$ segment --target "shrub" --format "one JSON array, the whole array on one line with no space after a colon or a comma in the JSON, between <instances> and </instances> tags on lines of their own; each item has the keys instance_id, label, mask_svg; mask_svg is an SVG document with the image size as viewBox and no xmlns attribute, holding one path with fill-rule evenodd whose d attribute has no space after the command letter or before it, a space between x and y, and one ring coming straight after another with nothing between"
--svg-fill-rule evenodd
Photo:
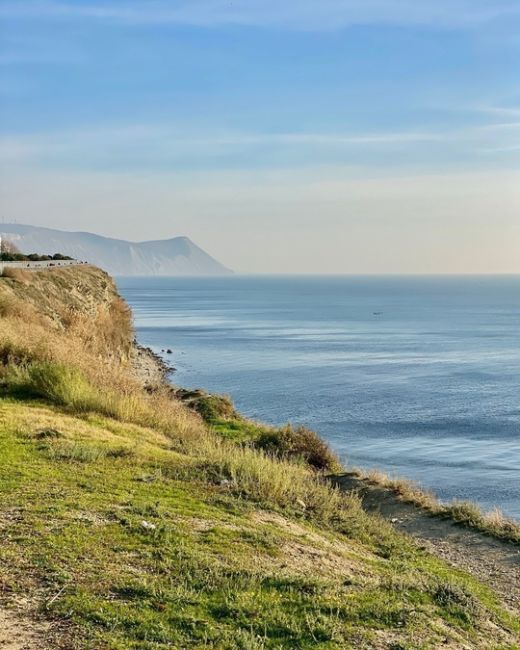
<instances>
[{"instance_id":1,"label":"shrub","mask_svg":"<svg viewBox=\"0 0 520 650\"><path fill-rule=\"evenodd\" d=\"M482 512L476 504L468 501L455 501L449 505L449 513L451 518L458 522L474 525L478 524L482 518Z\"/></svg>"},{"instance_id":2,"label":"shrub","mask_svg":"<svg viewBox=\"0 0 520 650\"><path fill-rule=\"evenodd\" d=\"M237 416L233 403L229 397L222 395L208 395L197 391L193 393L197 396L191 400L187 400L190 406L201 415L205 422L209 423L213 423L221 419L227 420Z\"/></svg>"},{"instance_id":3,"label":"shrub","mask_svg":"<svg viewBox=\"0 0 520 650\"><path fill-rule=\"evenodd\" d=\"M291 424L282 428L269 430L261 434L255 442L255 446L270 454L282 459L302 459L313 468L320 471L332 472L341 470L341 464L338 458L324 441L313 431L301 426L294 428Z\"/></svg>"},{"instance_id":4,"label":"shrub","mask_svg":"<svg viewBox=\"0 0 520 650\"><path fill-rule=\"evenodd\" d=\"M29 261L33 262L42 261L54 261L71 260L74 258L58 253L51 255L43 255L32 253L27 255L22 253L18 250L6 250L0 253L0 261L7 262L18 262Z\"/></svg>"},{"instance_id":5,"label":"shrub","mask_svg":"<svg viewBox=\"0 0 520 650\"><path fill-rule=\"evenodd\" d=\"M69 256L61 254L62 253L55 253L52 257L53 260L57 261L68 260L72 260L73 258Z\"/></svg>"},{"instance_id":6,"label":"shrub","mask_svg":"<svg viewBox=\"0 0 520 650\"><path fill-rule=\"evenodd\" d=\"M56 362L43 360L17 366L12 364L8 369L8 381L15 390L46 399L56 404L69 407L76 411L87 411L95 408L97 404L96 392L77 369Z\"/></svg>"},{"instance_id":7,"label":"shrub","mask_svg":"<svg viewBox=\"0 0 520 650\"><path fill-rule=\"evenodd\" d=\"M482 615L482 607L474 597L458 585L447 582L443 582L434 590L433 597L435 603L458 618L463 620L466 624L473 624L478 617Z\"/></svg>"}]
</instances>

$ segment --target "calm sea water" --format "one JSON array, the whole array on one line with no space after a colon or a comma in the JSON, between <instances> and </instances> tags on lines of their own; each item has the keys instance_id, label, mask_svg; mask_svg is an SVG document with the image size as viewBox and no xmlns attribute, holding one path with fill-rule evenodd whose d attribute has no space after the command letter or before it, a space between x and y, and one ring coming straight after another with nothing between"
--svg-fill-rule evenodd
<instances>
[{"instance_id":1,"label":"calm sea water","mask_svg":"<svg viewBox=\"0 0 520 650\"><path fill-rule=\"evenodd\" d=\"M520 519L520 277L455 278L293 277L228 277L224 278L122 278L118 280L121 291L134 310L139 340L157 351L172 348L176 384L230 394L241 411L251 417L272 423L302 423L318 431L348 463L409 477L434 490L442 499L469 498L488 508L496 505Z\"/></svg>"}]
</instances>

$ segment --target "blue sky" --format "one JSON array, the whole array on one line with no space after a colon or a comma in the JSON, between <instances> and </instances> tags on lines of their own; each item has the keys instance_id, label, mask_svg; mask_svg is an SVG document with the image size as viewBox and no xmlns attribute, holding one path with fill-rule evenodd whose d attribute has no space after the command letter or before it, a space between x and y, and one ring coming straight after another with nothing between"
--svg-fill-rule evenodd
<instances>
[{"instance_id":1,"label":"blue sky","mask_svg":"<svg viewBox=\"0 0 520 650\"><path fill-rule=\"evenodd\" d=\"M186 234L239 272L520 272L520 35L520 2L516 0L383 0L233 0L51 1L0 0L0 214L7 219L69 229L87 229L114 236L142 239Z\"/></svg>"}]
</instances>

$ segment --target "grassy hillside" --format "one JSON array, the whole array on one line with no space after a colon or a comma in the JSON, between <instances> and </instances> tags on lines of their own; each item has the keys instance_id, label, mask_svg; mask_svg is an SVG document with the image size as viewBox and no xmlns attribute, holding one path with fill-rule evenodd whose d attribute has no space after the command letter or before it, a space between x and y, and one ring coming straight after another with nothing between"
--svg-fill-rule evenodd
<instances>
[{"instance_id":1,"label":"grassy hillside","mask_svg":"<svg viewBox=\"0 0 520 650\"><path fill-rule=\"evenodd\" d=\"M107 275L95 269L81 267L0 279L0 608L48 622L38 648L119 649L158 650L176 648L321 648L325 649L518 648L520 623L487 588L431 556L376 517L365 515L356 496L341 494L328 484L301 445L302 430L285 431L284 449L265 432L252 436L234 435L232 425L211 426L166 389L144 390L131 371L132 318Z\"/></svg>"}]
</instances>

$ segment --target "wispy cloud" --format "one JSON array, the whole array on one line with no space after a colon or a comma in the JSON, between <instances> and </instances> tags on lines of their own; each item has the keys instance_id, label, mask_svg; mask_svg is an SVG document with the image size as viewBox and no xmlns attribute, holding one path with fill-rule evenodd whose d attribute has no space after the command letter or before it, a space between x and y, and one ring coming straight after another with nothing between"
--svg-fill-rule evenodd
<instances>
[{"instance_id":1,"label":"wispy cloud","mask_svg":"<svg viewBox=\"0 0 520 650\"><path fill-rule=\"evenodd\" d=\"M490 131L495 130L501 131L505 130L512 131L520 129L520 121L516 121L514 122L502 122L485 125L480 127L482 130L486 130Z\"/></svg>"},{"instance_id":2,"label":"wispy cloud","mask_svg":"<svg viewBox=\"0 0 520 650\"><path fill-rule=\"evenodd\" d=\"M419 132L325 133L296 133L292 132L272 133L221 132L202 134L191 130L159 125L136 124L123 127L111 125L66 131L30 134L7 135L0 138L0 163L57 162L86 165L95 160L99 164L124 164L133 161L144 166L152 164L163 165L192 156L206 161L245 152L251 154L253 162L255 153L260 149L265 154L266 148L276 151L295 151L299 154L312 153L326 159L327 153L352 150L357 151L361 148L376 152L382 150L438 142L444 142L460 135L438 132Z\"/></svg>"},{"instance_id":3,"label":"wispy cloud","mask_svg":"<svg viewBox=\"0 0 520 650\"><path fill-rule=\"evenodd\" d=\"M103 2L91 0L21 0L14 2L9 0L0 4L0 15L17 17L84 18L122 22L132 24L161 23L172 23L208 27L227 25L267 26L309 30L342 28L350 25L365 24L436 25L448 27L474 25L504 17L520 17L520 6L517 0L304 0L280 2L276 0L150 0L141 3L134 0L109 1Z\"/></svg>"},{"instance_id":4,"label":"wispy cloud","mask_svg":"<svg viewBox=\"0 0 520 650\"><path fill-rule=\"evenodd\" d=\"M496 117L503 119L511 119L520 118L520 107L516 106L485 106L472 109L481 113Z\"/></svg>"},{"instance_id":5,"label":"wispy cloud","mask_svg":"<svg viewBox=\"0 0 520 650\"><path fill-rule=\"evenodd\" d=\"M480 152L484 154L514 153L520 152L520 142L505 146L497 147L493 147L486 149L481 149Z\"/></svg>"},{"instance_id":6,"label":"wispy cloud","mask_svg":"<svg viewBox=\"0 0 520 650\"><path fill-rule=\"evenodd\" d=\"M452 164L463 159L472 163L477 155L515 151L518 139L518 123L475 126L448 130L358 132L354 133L308 132L249 132L218 131L204 133L190 125L132 124L125 126L104 125L80 129L30 134L13 134L0 137L0 165L8 165L62 168L77 168L97 170L157 170L191 168L241 168L298 166L303 167L313 164L332 164L371 165L378 169L390 162L394 167L412 163L424 165Z\"/></svg>"}]
</instances>

